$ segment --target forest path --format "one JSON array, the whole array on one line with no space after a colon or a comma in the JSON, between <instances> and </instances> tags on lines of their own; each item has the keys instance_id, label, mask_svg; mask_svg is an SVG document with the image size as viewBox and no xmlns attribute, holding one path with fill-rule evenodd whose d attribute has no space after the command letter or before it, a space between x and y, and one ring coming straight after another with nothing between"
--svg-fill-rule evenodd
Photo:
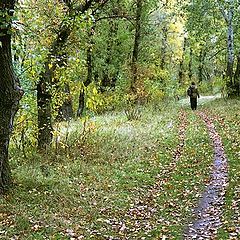
<instances>
[{"instance_id":1,"label":"forest path","mask_svg":"<svg viewBox=\"0 0 240 240\"><path fill-rule=\"evenodd\" d=\"M224 203L226 188L228 180L227 175L227 171L228 167L223 145L220 136L216 130L214 125L210 118L203 112L199 112L198 115L202 118L206 125L208 129L210 137L213 143L214 151L214 160L211 174L209 182L206 187L206 189L203 193L198 206L194 212L194 217L192 223L190 223L186 231L184 239L213 239L217 232L218 227L221 225L221 221L222 207Z\"/></svg>"},{"instance_id":2,"label":"forest path","mask_svg":"<svg viewBox=\"0 0 240 240\"><path fill-rule=\"evenodd\" d=\"M198 99L198 105L200 105L200 106L205 104L207 102L214 101L216 99L221 98L221 95L219 94L215 95L203 96L199 96L201 97ZM179 100L179 104L182 106L186 106L189 105L189 97Z\"/></svg>"}]
</instances>

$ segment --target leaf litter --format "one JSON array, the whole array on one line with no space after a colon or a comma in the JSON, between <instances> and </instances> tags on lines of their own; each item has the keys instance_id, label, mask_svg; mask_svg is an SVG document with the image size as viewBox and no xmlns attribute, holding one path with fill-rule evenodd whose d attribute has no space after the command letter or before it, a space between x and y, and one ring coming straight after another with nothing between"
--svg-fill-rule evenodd
<instances>
[{"instance_id":1,"label":"leaf litter","mask_svg":"<svg viewBox=\"0 0 240 240\"><path fill-rule=\"evenodd\" d=\"M214 125L212 121L204 112L200 112L199 115L205 123L208 129L210 137L213 143L214 153L214 160L211 174L210 179L200 199L198 206L194 211L194 215L193 220L188 226L184 235L186 237L183 239L215 239L217 232L218 228L222 225L221 218L222 213L222 209L225 199L226 188L228 184L228 169L227 160L221 138L216 130Z\"/></svg>"},{"instance_id":2,"label":"leaf litter","mask_svg":"<svg viewBox=\"0 0 240 240\"><path fill-rule=\"evenodd\" d=\"M176 168L177 162L180 158L183 152L183 149L185 145L185 134L188 123L186 113L184 110L181 110L179 116L179 121L178 144L175 150L172 155L172 161L167 168L162 171L161 174L157 175L155 184L152 186L150 186L147 192L144 196L140 196L135 199L133 203L131 203L129 208L122 212L121 218L100 219L106 224L111 227L112 231L122 238L109 236L105 236L106 239L134 239L138 239L138 233L143 232L145 236L140 239L148 239L151 237L151 233L156 227L156 221L158 225L162 223L169 224L167 219L156 216L159 207L156 200L159 195L164 191L164 187L167 186L168 182ZM160 239L167 239L167 236L163 232ZM92 231L92 235L102 235L97 231ZM175 208L174 203L170 202L168 207Z\"/></svg>"}]
</instances>

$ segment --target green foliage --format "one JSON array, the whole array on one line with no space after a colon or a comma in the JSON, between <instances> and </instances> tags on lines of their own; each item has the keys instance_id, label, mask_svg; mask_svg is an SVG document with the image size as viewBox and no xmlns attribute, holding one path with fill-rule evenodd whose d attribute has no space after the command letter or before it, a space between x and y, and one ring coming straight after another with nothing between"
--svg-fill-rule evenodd
<instances>
[{"instance_id":1,"label":"green foliage","mask_svg":"<svg viewBox=\"0 0 240 240\"><path fill-rule=\"evenodd\" d=\"M102 5L102 0L84 13L74 12L84 1L72 1L72 10L62 1L36 1L34 6L31 0L19 2L17 30L13 37L13 55L16 75L20 80L25 92L15 119L15 124L10 146L10 162L13 172L15 187L9 194L0 199L1 238L10 239L20 238L29 239L62 239L77 238L96 239L100 236L109 239L180 239L191 216L191 211L196 205L205 184L209 180L208 171L212 158L212 149L205 126L195 114L189 111L179 110L179 105L172 101L186 96L186 90L191 81L199 82L200 94L212 93L226 94L226 80L222 78L225 67L225 36L221 33L226 30L226 23L218 6L212 1L145 1L141 18L141 33L135 90L131 91L132 67L132 53L135 33L134 18L136 10L135 2L114 0ZM230 166L230 182L224 216L225 221L219 232L220 238L224 239L237 229L236 219L240 218L236 206L239 196L238 138L239 132L238 100L228 102L219 100L214 103L215 109L209 112L215 119L225 144ZM47 86L50 94L53 122L53 141L45 151L37 152L38 118L36 86L46 70L52 77ZM66 101L73 102L74 113L78 109L79 93L84 90L85 117L65 122L58 122L59 109ZM57 37L63 27L71 31L64 45L53 55ZM8 27L7 23L13 20L9 15L0 11L0 28ZM198 102L208 109L208 97ZM173 160L179 146L181 149L178 161ZM239 21L237 13L234 17L234 25L236 30ZM187 121L181 124L183 111L187 113ZM225 119L226 123L222 125L219 116ZM185 134L184 138L178 137L182 130ZM186 99L179 103L189 104ZM236 37L237 48L240 43ZM227 9L228 5L224 3L223 7Z\"/></svg>"}]
</instances>

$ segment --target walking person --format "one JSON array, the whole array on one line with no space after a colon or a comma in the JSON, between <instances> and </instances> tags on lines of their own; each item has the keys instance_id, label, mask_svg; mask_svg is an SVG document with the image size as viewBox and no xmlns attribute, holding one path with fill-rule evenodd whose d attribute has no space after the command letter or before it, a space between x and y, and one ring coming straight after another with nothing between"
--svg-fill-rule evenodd
<instances>
[{"instance_id":1,"label":"walking person","mask_svg":"<svg viewBox=\"0 0 240 240\"><path fill-rule=\"evenodd\" d=\"M188 88L187 93L187 94L190 98L190 102L191 108L192 110L196 110L197 108L197 98L201 97L199 95L199 94L196 84L193 82L192 82L190 87Z\"/></svg>"}]
</instances>

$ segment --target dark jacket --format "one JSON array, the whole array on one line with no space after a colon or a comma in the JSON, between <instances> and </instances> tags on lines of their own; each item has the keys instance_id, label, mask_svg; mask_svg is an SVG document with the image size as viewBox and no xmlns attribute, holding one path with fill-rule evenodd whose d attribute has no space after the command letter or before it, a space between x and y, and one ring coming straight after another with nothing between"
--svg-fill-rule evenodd
<instances>
[{"instance_id":1,"label":"dark jacket","mask_svg":"<svg viewBox=\"0 0 240 240\"><path fill-rule=\"evenodd\" d=\"M197 85L192 85L188 88L187 93L187 95L191 98L197 98L198 97L199 98L200 97L199 94L198 90L196 86Z\"/></svg>"}]
</instances>

